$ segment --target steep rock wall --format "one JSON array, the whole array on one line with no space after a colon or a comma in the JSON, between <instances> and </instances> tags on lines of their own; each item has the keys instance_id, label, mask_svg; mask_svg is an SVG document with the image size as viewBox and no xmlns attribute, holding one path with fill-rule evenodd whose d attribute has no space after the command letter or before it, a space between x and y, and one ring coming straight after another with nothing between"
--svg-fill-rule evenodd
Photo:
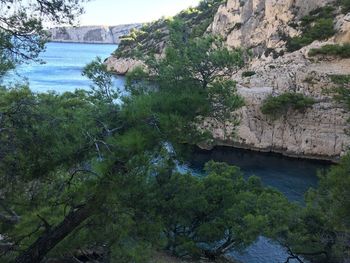
<instances>
[{"instance_id":1,"label":"steep rock wall","mask_svg":"<svg viewBox=\"0 0 350 263\"><path fill-rule=\"evenodd\" d=\"M301 157L336 160L349 150L350 138L346 132L349 128L348 120L350 116L341 105L335 104L331 96L324 94L324 89L335 87L328 75L338 75L350 74L350 59L338 59L320 60L310 59L307 55L310 49L326 44L317 41L293 53L284 53L286 44L283 35L294 37L300 33L291 24L296 22L311 11L327 4L332 4L335 0L311 0L307 1L291 0L228 0L226 5L220 7L209 30L213 33L222 35L226 40L228 46L250 48L255 55L246 68L232 77L238 82L238 90L245 99L247 105L240 111L241 123L235 135L231 137L230 124L213 126L213 132L215 139L214 144L230 145L262 151L280 152L286 155ZM260 108L265 98L271 94L281 94L288 91L298 92L316 99L317 103L310 109L303 113L292 111L276 120L271 119L261 113ZM339 15L336 19L336 28L338 33L326 43L349 43L350 15ZM280 53L283 49L282 56L274 59L267 49ZM246 78L242 77L243 71L254 71L256 75Z\"/></svg>"}]
</instances>

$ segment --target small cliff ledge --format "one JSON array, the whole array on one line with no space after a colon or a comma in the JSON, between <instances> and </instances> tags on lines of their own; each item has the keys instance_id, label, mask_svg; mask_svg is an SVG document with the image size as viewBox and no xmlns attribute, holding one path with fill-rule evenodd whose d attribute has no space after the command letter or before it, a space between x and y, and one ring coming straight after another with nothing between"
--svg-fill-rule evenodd
<instances>
[{"instance_id":1,"label":"small cliff ledge","mask_svg":"<svg viewBox=\"0 0 350 263\"><path fill-rule=\"evenodd\" d=\"M141 24L126 24L128 25L108 26L92 26L70 27L61 27L53 28L49 30L50 36L50 41L55 42L80 43L85 43L108 44L120 44L120 37L129 34L132 29L141 27Z\"/></svg>"},{"instance_id":2,"label":"small cliff ledge","mask_svg":"<svg viewBox=\"0 0 350 263\"><path fill-rule=\"evenodd\" d=\"M350 56L311 56L310 51L321 48L326 45L339 46L350 44L350 13L342 10L338 0L227 0L217 8L211 22L203 34L221 35L228 47L249 50L250 56L244 68L231 77L237 82L238 92L244 97L246 104L238 113L241 121L237 129L229 122L222 124L212 123L208 120L205 124L213 133L214 140L202 146L207 149L219 144L250 149L258 151L277 152L294 157L322 159L336 161L350 149L349 122L350 112L326 91L337 87L331 76L350 76ZM287 92L300 93L314 99L316 103L310 108L302 112L290 110L286 115L274 120L261 113L261 107L268 96L277 96ZM140 56L132 56L141 52L137 50L139 39L121 45L116 53L106 61L108 67L117 73L124 74L141 63ZM317 19L323 23L329 23L331 34L319 39L308 39L305 35L317 23ZM164 48L156 52L160 55L163 53L167 38L165 33L157 42L156 34L150 34L147 38L143 37L143 47L150 43L154 46ZM316 34L323 34L323 30L319 30ZM308 30L302 27L308 23ZM162 33L167 31L162 27ZM295 47L295 43L301 46Z\"/></svg>"}]
</instances>

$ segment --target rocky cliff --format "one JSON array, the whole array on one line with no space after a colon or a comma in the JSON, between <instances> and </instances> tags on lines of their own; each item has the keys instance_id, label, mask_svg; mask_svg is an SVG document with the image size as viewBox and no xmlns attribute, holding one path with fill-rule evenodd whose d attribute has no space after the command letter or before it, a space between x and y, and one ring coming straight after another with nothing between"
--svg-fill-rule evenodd
<instances>
[{"instance_id":1,"label":"rocky cliff","mask_svg":"<svg viewBox=\"0 0 350 263\"><path fill-rule=\"evenodd\" d=\"M232 48L242 47L251 51L251 56L245 68L231 77L238 82L238 91L245 99L247 105L240 110L241 123L236 132L236 136L232 136L233 127L230 123L220 124L207 123L213 131L214 140L210 146L217 145L226 145L251 149L261 151L279 152L290 156L335 160L348 151L350 144L350 138L346 131L350 128L348 122L350 115L341 104L335 102L332 96L324 91L337 87L331 77L337 75L350 75L350 58L337 56L315 57L309 57L309 50L327 45L350 43L350 13L344 12L337 0L228 0L218 8L206 32L223 36L228 46ZM269 95L277 96L286 92L297 92L314 98L316 102L312 107L303 112L298 112L291 110L286 115L273 119L263 114L260 109L263 102ZM134 57L130 56L112 56L107 62L109 67L123 74L141 62ZM331 22L331 34L324 36L323 28L310 37L303 37L318 26L318 22L323 25ZM318 34L322 34L321 40L311 39Z\"/></svg>"},{"instance_id":2,"label":"rocky cliff","mask_svg":"<svg viewBox=\"0 0 350 263\"><path fill-rule=\"evenodd\" d=\"M120 44L120 37L129 34L132 29L141 27L141 24L126 24L128 25L108 26L92 26L70 27L63 27L53 28L49 30L50 36L50 40L56 42L62 42L85 43L91 43L114 44Z\"/></svg>"}]
</instances>

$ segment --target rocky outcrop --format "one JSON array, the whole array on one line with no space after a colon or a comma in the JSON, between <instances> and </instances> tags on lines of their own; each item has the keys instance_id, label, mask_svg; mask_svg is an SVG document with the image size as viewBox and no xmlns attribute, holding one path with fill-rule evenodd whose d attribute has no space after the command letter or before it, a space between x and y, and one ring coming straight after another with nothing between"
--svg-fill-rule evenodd
<instances>
[{"instance_id":1,"label":"rocky outcrop","mask_svg":"<svg viewBox=\"0 0 350 263\"><path fill-rule=\"evenodd\" d=\"M117 44L121 43L120 42L120 37L126 35L130 33L131 29L141 27L141 24L127 24L129 25L107 26L109 27L99 26L93 26L71 27L63 27L53 28L49 30L50 36L50 41L59 42L87 43Z\"/></svg>"},{"instance_id":2,"label":"rocky outcrop","mask_svg":"<svg viewBox=\"0 0 350 263\"><path fill-rule=\"evenodd\" d=\"M113 72L118 75L125 75L130 71L134 69L138 66L142 66L143 65L142 61L131 58L119 58L112 56L111 56L105 61L108 70Z\"/></svg>"},{"instance_id":3,"label":"rocky outcrop","mask_svg":"<svg viewBox=\"0 0 350 263\"><path fill-rule=\"evenodd\" d=\"M285 37L292 37L301 34L295 26L301 18L307 15L312 11L318 8L335 3L338 0L307 0L309 1L300 0L228 0L226 4L221 6L216 14L213 22L208 30L214 34L223 35L229 47L244 47L252 50L256 56L260 58L267 49L273 49L277 52L285 48ZM349 34L349 15L340 15L337 19L336 28L339 33L336 40L344 42L350 41Z\"/></svg>"},{"instance_id":4,"label":"rocky outcrop","mask_svg":"<svg viewBox=\"0 0 350 263\"><path fill-rule=\"evenodd\" d=\"M230 48L242 47L251 50L253 55L244 69L235 74L232 78L237 81L238 91L245 99L246 104L238 113L241 120L239 127L235 130L230 122L219 124L207 121L206 125L213 131L214 139L210 145L202 146L226 145L262 151L278 152L286 155L298 157L336 160L348 151L350 146L350 137L346 131L350 129L348 122L350 115L343 106L335 103L331 95L327 95L324 91L335 87L331 80L330 75L341 75L350 74L350 59L339 59L335 58L321 59L308 57L309 50L327 44L335 44L350 43L350 14L338 14L335 18L335 28L337 32L333 37L323 42L316 41L298 51L290 52L286 49L286 40L291 37L298 36L301 32L297 25L301 18L318 8L330 4L335 6L336 0L229 0L224 4L220 6L207 32L222 36ZM303 112L290 111L288 114L277 119L272 119L261 112L260 108L265 98L271 94L278 95L288 91L298 92L314 98L317 104ZM126 72L134 67L134 63L141 63L136 60L126 60L109 59L115 69L121 66L120 72ZM241 77L244 71L254 72L254 76L246 77Z\"/></svg>"}]
</instances>

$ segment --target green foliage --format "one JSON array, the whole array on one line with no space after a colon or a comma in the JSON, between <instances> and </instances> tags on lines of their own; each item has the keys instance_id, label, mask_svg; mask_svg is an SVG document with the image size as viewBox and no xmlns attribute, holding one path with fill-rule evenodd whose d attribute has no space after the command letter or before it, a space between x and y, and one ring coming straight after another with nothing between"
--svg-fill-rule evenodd
<instances>
[{"instance_id":1,"label":"green foliage","mask_svg":"<svg viewBox=\"0 0 350 263\"><path fill-rule=\"evenodd\" d=\"M315 48L310 50L308 55L311 56L323 55L324 56L331 56L343 58L350 58L350 44L346 44L340 45L336 44L332 45L330 43L319 48Z\"/></svg>"},{"instance_id":2,"label":"green foliage","mask_svg":"<svg viewBox=\"0 0 350 263\"><path fill-rule=\"evenodd\" d=\"M174 21L182 21L186 27L187 34L186 38L194 39L194 38L203 36L209 26L212 22L215 14L220 5L226 1L224 0L202 0L196 8L191 7L183 11L171 18L162 18L154 22L145 25L139 30L134 31L130 34L122 38L119 47L113 54L117 57L133 57L145 60L147 56L152 56L155 54L160 54L164 48L163 41L167 43L172 41L169 38L169 28L173 25Z\"/></svg>"},{"instance_id":3,"label":"green foliage","mask_svg":"<svg viewBox=\"0 0 350 263\"><path fill-rule=\"evenodd\" d=\"M348 14L346 13L350 12L350 0L339 0L340 4L342 8L342 12L345 14Z\"/></svg>"},{"instance_id":4,"label":"green foliage","mask_svg":"<svg viewBox=\"0 0 350 263\"><path fill-rule=\"evenodd\" d=\"M329 90L328 92L331 93L336 101L341 103L344 104L347 110L350 110L350 75L331 75L329 76L334 83L338 85L334 90L334 88Z\"/></svg>"},{"instance_id":5,"label":"green foliage","mask_svg":"<svg viewBox=\"0 0 350 263\"><path fill-rule=\"evenodd\" d=\"M244 77L250 77L256 75L256 72L254 71L245 71L242 73L242 77L246 78Z\"/></svg>"},{"instance_id":6,"label":"green foliage","mask_svg":"<svg viewBox=\"0 0 350 263\"><path fill-rule=\"evenodd\" d=\"M349 191L350 183L350 159L348 154L341 161L338 165L332 167L329 171L320 174L319 188L309 191L306 198L306 207L300 211L297 215L295 223L289 225L289 230L286 231L282 242L288 247L290 253L294 255L293 259L298 257L297 255L302 256L312 262L331 262L340 263L350 256L350 252L348 244L350 237L349 229L350 215Z\"/></svg>"},{"instance_id":7,"label":"green foliage","mask_svg":"<svg viewBox=\"0 0 350 263\"><path fill-rule=\"evenodd\" d=\"M111 75L105 72L106 68L99 59L91 63L84 69L84 74L92 79L95 85L91 92L78 91L61 95L53 93L43 94L32 93L28 88L2 89L0 104L2 134L0 138L2 144L1 155L5 157L1 163L2 196L6 201L4 212L11 223L1 221L1 231L10 242L14 242L24 251L37 239L52 232L47 229L53 229L69 215L74 214L83 206L87 209L87 219L83 218L79 228L73 228L51 253L52 257L62 253L73 253L76 248L102 246L110 250L112 255L126 262L141 262L146 258L136 251L150 250L166 241L163 237L161 214L155 212L159 200L155 197L154 172L155 160L162 160L165 142L172 144L181 159L180 145L187 143L193 144L207 137L204 131L197 129L202 117L215 117L222 118L242 105L242 99L236 94L235 83L224 78L242 65L241 51L229 51L221 45L218 39L211 37L184 42L180 35L182 23L174 24L174 35L170 38L181 46L172 45L167 51L163 60L149 60L148 73L138 69L128 75L130 96L124 98L120 106L114 103L114 92L111 87ZM9 211L20 214L20 220ZM194 247L189 243L183 243L184 247Z\"/></svg>"},{"instance_id":8,"label":"green foliage","mask_svg":"<svg viewBox=\"0 0 350 263\"><path fill-rule=\"evenodd\" d=\"M45 232L49 225L55 225L61 221L69 210L85 202L96 189L100 178L88 168L94 161L105 157L108 146L103 143L103 139L113 129L108 129L111 120L116 126L118 122L110 112L117 112L119 107L99 100L84 91L77 91L73 93L64 93L60 95L55 93L39 94L32 93L27 87L19 87L11 89L1 88L0 110L1 114L1 133L0 140L2 144L1 151L2 160L0 164L1 168L0 176L2 183L1 187L2 195L1 211L8 220L0 222L0 230L9 238L9 242L18 242L18 246L22 249L26 249L34 240ZM18 213L21 219L17 222Z\"/></svg>"},{"instance_id":9,"label":"green foliage","mask_svg":"<svg viewBox=\"0 0 350 263\"><path fill-rule=\"evenodd\" d=\"M167 240L166 248L174 254L180 257L190 256L196 258L204 255L211 259L216 259L232 248L237 249L244 249L255 241L260 235L270 233L271 226L277 225L285 219L290 205L283 195L271 189L264 188L258 178L254 177L244 180L240 171L237 167L232 167L222 163L209 162L206 166L206 177L194 177L189 174L174 174L170 176L162 174L157 176L158 183L155 187L158 202L157 211L161 216L164 227L164 234ZM268 209L275 205L276 210ZM281 217L275 215L279 212Z\"/></svg>"},{"instance_id":10,"label":"green foliage","mask_svg":"<svg viewBox=\"0 0 350 263\"><path fill-rule=\"evenodd\" d=\"M130 97L124 100L131 108L140 108L139 103L143 103L143 109L139 116L144 119L148 114L150 119L157 123L158 127L169 139L173 136L170 131L177 131L175 139L179 134L183 137L181 141L194 143L204 136L197 128L201 121L200 117L209 116L221 121L232 119L233 123L237 123L232 113L243 105L243 99L237 95L235 83L226 79L236 70L243 66L243 56L240 50L231 51L224 47L220 39L210 36L186 40L182 21L174 20L171 26L171 42L165 52L166 56L163 60L152 59L147 61L147 73L139 68L127 75L128 88L136 98ZM128 116L136 116L135 113L128 112ZM135 120L135 123L142 123L142 120ZM190 135L187 139L185 134ZM131 107L135 102L137 105ZM141 96L145 97L143 101Z\"/></svg>"},{"instance_id":11,"label":"green foliage","mask_svg":"<svg viewBox=\"0 0 350 263\"><path fill-rule=\"evenodd\" d=\"M320 18L315 21L312 22L312 26L305 26L302 36L294 37L288 40L287 44L287 48L290 52L298 50L303 47L312 43L313 41L318 40L324 40L334 35L335 33L333 18Z\"/></svg>"},{"instance_id":12,"label":"green foliage","mask_svg":"<svg viewBox=\"0 0 350 263\"><path fill-rule=\"evenodd\" d=\"M290 53L291 52L301 49L303 47L308 45L312 43L313 41L312 39L306 36L304 37L295 37L288 39L287 45L287 49Z\"/></svg>"},{"instance_id":13,"label":"green foliage","mask_svg":"<svg viewBox=\"0 0 350 263\"><path fill-rule=\"evenodd\" d=\"M326 6L317 9L313 11L308 15L301 19L301 25L302 35L297 37L289 38L287 41L287 50L291 52L298 50L303 47L310 44L316 40L323 40L327 39L335 34L336 32L334 28L334 14L335 8L331 6Z\"/></svg>"},{"instance_id":14,"label":"green foliage","mask_svg":"<svg viewBox=\"0 0 350 263\"><path fill-rule=\"evenodd\" d=\"M85 128L93 128L96 121L89 116L99 116L95 103L97 103L83 91L78 91L75 93L66 93L59 95L54 93L42 94L37 94L33 93L26 87L18 87L10 89L1 88L0 112L2 116L1 125L3 131L0 138L2 145L2 155L6 157L1 161L3 177L4 176L14 179L18 176L23 180L29 175L37 177L43 176L50 171L49 167L54 168L64 162L68 165L71 165L69 155L74 163L74 158L82 157L83 153L81 148L91 140L84 133ZM92 134L97 130L97 126L89 132Z\"/></svg>"},{"instance_id":15,"label":"green foliage","mask_svg":"<svg viewBox=\"0 0 350 263\"><path fill-rule=\"evenodd\" d=\"M276 97L270 96L264 101L262 105L261 110L264 114L276 117L286 114L290 110L303 111L308 108L312 106L315 102L314 98L307 97L303 95L298 93L287 92Z\"/></svg>"},{"instance_id":16,"label":"green foliage","mask_svg":"<svg viewBox=\"0 0 350 263\"><path fill-rule=\"evenodd\" d=\"M331 79L333 83L341 85L350 84L350 75L329 75L329 76Z\"/></svg>"},{"instance_id":17,"label":"green foliage","mask_svg":"<svg viewBox=\"0 0 350 263\"><path fill-rule=\"evenodd\" d=\"M107 70L107 67L99 57L84 67L82 75L90 79L94 84L91 88L91 93L98 97L98 99L105 100L110 103L118 97L118 92L113 89L113 82L112 80L113 74Z\"/></svg>"}]
</instances>

